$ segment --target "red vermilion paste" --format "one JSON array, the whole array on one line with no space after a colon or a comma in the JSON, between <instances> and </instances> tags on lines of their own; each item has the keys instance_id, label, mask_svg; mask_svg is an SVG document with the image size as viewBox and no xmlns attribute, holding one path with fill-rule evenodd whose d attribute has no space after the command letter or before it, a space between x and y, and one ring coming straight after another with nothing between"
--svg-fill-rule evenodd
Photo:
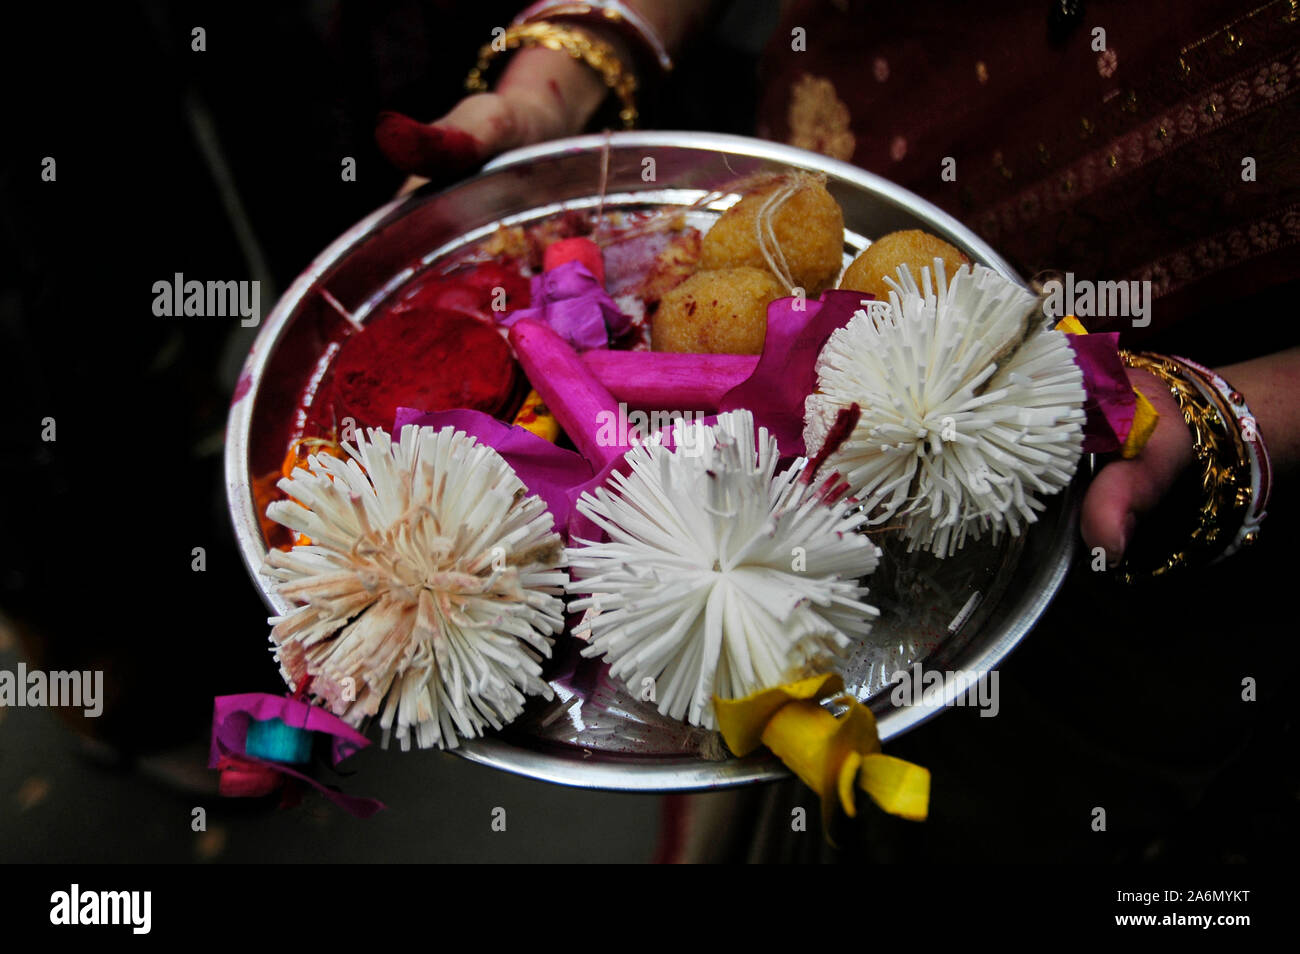
<instances>
[{"instance_id":1,"label":"red vermilion paste","mask_svg":"<svg viewBox=\"0 0 1300 954\"><path fill-rule=\"evenodd\" d=\"M491 325L495 323L495 314L526 307L530 304L529 281L515 268L496 262L486 262L458 269L447 275L430 276L416 283L411 290L385 310L385 314L397 314L421 310L444 309L459 312Z\"/></svg>"},{"instance_id":2,"label":"red vermilion paste","mask_svg":"<svg viewBox=\"0 0 1300 954\"><path fill-rule=\"evenodd\" d=\"M593 225L587 215L571 210L527 227L524 236L526 253L506 253L506 259L451 267L425 274L369 319L359 333L340 320L336 331L327 334L319 360L289 406L262 411L263 419L284 421L281 426L265 426L253 435L254 494L259 515L270 501L284 497L275 485L287 450L291 456L289 467L313 448L295 448L298 438L340 439L349 416L356 427L392 427L397 407L413 407L428 412L457 408L477 409L508 421L529 389L496 325L496 314L530 306L529 281L520 272L520 266L541 267L550 248L550 265L575 257L598 275L608 263L611 294L637 294L644 273L669 240L669 233L655 231L621 238L615 229L603 251L587 241L564 242L590 233ZM377 137L387 152L405 153L401 165L417 166L444 145L457 160L468 161L474 143L470 137L433 130L404 117L388 117ZM271 546L290 546L293 534L265 519L262 526ZM625 340L621 346L648 348L645 325L638 328L639 340ZM623 226L635 227L644 216L628 215ZM272 388L259 398L269 406L276 398Z\"/></svg>"},{"instance_id":3,"label":"red vermilion paste","mask_svg":"<svg viewBox=\"0 0 1300 954\"><path fill-rule=\"evenodd\" d=\"M304 433L310 436L335 436L330 432L350 416L358 427L391 427L397 407L413 407L427 412L464 407L500 415L514 396L518 375L516 364L492 314L529 305L529 284L517 271L499 263L486 263L420 279L408 292L367 321L363 330L344 338L324 382L311 401Z\"/></svg>"},{"instance_id":4,"label":"red vermilion paste","mask_svg":"<svg viewBox=\"0 0 1300 954\"><path fill-rule=\"evenodd\" d=\"M507 344L493 327L454 311L421 309L386 315L342 347L335 365L333 385L338 418L353 417L359 426L391 428L397 407L412 407L427 411L467 408L495 414L512 393L516 369Z\"/></svg>"}]
</instances>

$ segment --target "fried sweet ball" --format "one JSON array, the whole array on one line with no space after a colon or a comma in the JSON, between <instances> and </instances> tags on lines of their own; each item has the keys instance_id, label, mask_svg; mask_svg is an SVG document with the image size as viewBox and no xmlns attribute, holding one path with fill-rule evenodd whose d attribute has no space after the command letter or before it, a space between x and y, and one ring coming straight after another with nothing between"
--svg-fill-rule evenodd
<instances>
[{"instance_id":1,"label":"fried sweet ball","mask_svg":"<svg viewBox=\"0 0 1300 954\"><path fill-rule=\"evenodd\" d=\"M896 277L896 269L901 264L906 264L919 285L921 267L930 267L933 273L933 258L938 257L943 260L946 273L950 281L960 265L969 263L970 259L953 246L939 238L920 230L908 230L886 234L875 241L850 264L839 284L840 289L867 292L882 300L887 300L891 289L884 279Z\"/></svg>"},{"instance_id":2,"label":"fried sweet ball","mask_svg":"<svg viewBox=\"0 0 1300 954\"><path fill-rule=\"evenodd\" d=\"M778 207L773 217L772 228L795 285L804 288L808 297L815 297L833 282L841 267L844 246L842 210L821 183L808 175L795 180L798 189ZM745 266L767 270L768 266L757 238L755 220L760 208L773 191L785 187L787 180L780 181L746 196L718 219L704 236L701 247L700 268L712 270Z\"/></svg>"},{"instance_id":3,"label":"fried sweet ball","mask_svg":"<svg viewBox=\"0 0 1300 954\"><path fill-rule=\"evenodd\" d=\"M695 353L760 354L765 337L767 307L769 302L784 295L784 290L766 270L752 267L699 271L665 295L651 321L651 346L656 351Z\"/></svg>"}]
</instances>

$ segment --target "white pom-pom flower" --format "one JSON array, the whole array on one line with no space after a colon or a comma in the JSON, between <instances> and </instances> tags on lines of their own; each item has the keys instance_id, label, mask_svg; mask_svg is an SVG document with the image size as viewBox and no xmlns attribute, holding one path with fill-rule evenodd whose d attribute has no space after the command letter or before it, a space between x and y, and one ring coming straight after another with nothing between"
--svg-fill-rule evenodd
<instances>
[{"instance_id":1,"label":"white pom-pom flower","mask_svg":"<svg viewBox=\"0 0 1300 954\"><path fill-rule=\"evenodd\" d=\"M806 399L805 440L810 454L818 453L840 411L856 403L861 413L846 440L829 454L823 468L843 475L876 524L900 518L909 547L947 556L984 531L1019 533L1045 506L1036 496L1056 493L1071 480L1082 452L1085 392L1082 375L1064 334L1042 326L1033 295L984 266L961 266L949 285L941 259L934 259L934 288L929 267L921 269L922 287L917 286L906 265L900 266L887 303L871 305L830 336L817 362L818 391Z\"/></svg>"},{"instance_id":2,"label":"white pom-pom flower","mask_svg":"<svg viewBox=\"0 0 1300 954\"><path fill-rule=\"evenodd\" d=\"M712 697L737 698L833 663L868 631L879 611L861 600L867 589L859 581L876 568L880 550L858 530L862 517L855 508L834 502L802 481L803 459L777 476L778 453L775 439L760 428L756 442L752 414L743 410L719 415L716 425L678 423L672 451L656 435L627 454L630 475L615 473L606 487L582 496L577 508L605 531L609 540L569 549L568 560L575 577L568 589L592 595L569 604L572 611L590 610L590 643L582 654L605 657L612 673L641 698L650 686L660 713L711 729L715 725Z\"/></svg>"},{"instance_id":3,"label":"white pom-pom flower","mask_svg":"<svg viewBox=\"0 0 1300 954\"><path fill-rule=\"evenodd\" d=\"M310 692L354 727L380 712L385 745L394 729L401 747L456 747L459 737L475 738L489 726L498 729L520 715L527 695L552 696L541 674L541 659L550 655L553 635L563 629L563 545L543 500L531 494L497 451L454 429L406 426L395 444L382 429L370 429L368 442L358 434L356 449L344 445L351 460L316 454L278 486L293 499L269 504L268 516L311 540L289 552L270 551L265 573L278 580L277 592L302 607L270 622L282 673L291 687L299 688L310 678Z\"/></svg>"}]
</instances>

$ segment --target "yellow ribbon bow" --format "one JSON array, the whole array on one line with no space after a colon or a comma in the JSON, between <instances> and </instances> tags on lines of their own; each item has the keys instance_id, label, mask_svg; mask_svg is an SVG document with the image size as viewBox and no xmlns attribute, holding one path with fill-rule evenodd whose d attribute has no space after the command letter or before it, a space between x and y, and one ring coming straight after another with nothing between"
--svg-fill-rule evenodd
<instances>
[{"instance_id":1,"label":"yellow ribbon bow","mask_svg":"<svg viewBox=\"0 0 1300 954\"><path fill-rule=\"evenodd\" d=\"M855 790L860 787L886 812L909 820L924 821L928 815L930 772L922 767L882 753L873 712L854 698L842 694L844 686L841 676L830 673L759 691L741 699L714 699L719 729L730 750L741 757L765 745L821 798L824 830L828 831L837 799L849 817L856 817ZM820 704L827 696L848 709L838 718Z\"/></svg>"}]
</instances>

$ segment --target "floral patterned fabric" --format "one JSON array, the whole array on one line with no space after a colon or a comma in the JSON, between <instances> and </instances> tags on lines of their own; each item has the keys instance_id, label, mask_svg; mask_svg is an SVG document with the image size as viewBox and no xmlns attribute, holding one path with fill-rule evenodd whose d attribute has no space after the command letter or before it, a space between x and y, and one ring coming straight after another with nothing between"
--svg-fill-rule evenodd
<instances>
[{"instance_id":1,"label":"floral patterned fabric","mask_svg":"<svg viewBox=\"0 0 1300 954\"><path fill-rule=\"evenodd\" d=\"M1044 270L1073 271L1078 279L1152 281L1152 326L1131 336L1137 339L1246 298L1265 311L1300 274L1300 165L1293 146L1300 119L1300 20L1291 0L1263 4L1201 0L1147 4L1088 2L1083 17L1054 41L1049 34L1046 4L996 0L972 6L927 2L884 4L854 0L809 0L793 3L763 57L759 134L852 162L898 182L944 208L983 236L1029 278ZM1293 337L1265 336L1254 354L1290 343ZM1096 329L1122 330L1112 320L1097 320ZM955 176L941 177L946 158Z\"/></svg>"}]
</instances>

